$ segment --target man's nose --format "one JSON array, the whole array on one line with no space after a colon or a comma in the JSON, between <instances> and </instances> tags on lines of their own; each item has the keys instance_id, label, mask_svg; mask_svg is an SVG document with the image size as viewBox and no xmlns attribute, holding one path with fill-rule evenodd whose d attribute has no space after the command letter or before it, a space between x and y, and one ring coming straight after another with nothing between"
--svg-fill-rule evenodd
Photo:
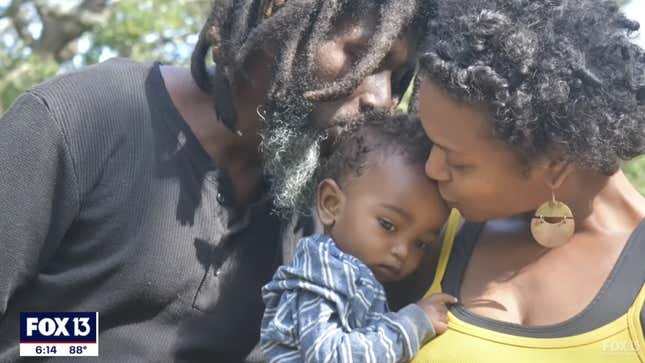
<instances>
[{"instance_id":1,"label":"man's nose","mask_svg":"<svg viewBox=\"0 0 645 363\"><path fill-rule=\"evenodd\" d=\"M390 110L393 106L391 87L391 71L385 70L378 73L376 73L365 78L359 87L361 93L359 97L359 107L361 112L380 110L386 111Z\"/></svg>"}]
</instances>

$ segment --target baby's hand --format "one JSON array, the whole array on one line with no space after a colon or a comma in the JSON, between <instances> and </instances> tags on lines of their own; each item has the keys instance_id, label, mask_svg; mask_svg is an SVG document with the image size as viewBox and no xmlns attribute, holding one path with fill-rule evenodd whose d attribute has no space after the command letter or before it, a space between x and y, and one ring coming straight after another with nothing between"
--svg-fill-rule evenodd
<instances>
[{"instance_id":1,"label":"baby's hand","mask_svg":"<svg viewBox=\"0 0 645 363\"><path fill-rule=\"evenodd\" d=\"M457 299L451 295L443 293L437 293L439 294L434 294L419 301L417 303L424 311L431 321L437 335L442 334L447 328L447 324L448 320L447 315L448 310L447 308L447 304L453 304L457 303Z\"/></svg>"}]
</instances>

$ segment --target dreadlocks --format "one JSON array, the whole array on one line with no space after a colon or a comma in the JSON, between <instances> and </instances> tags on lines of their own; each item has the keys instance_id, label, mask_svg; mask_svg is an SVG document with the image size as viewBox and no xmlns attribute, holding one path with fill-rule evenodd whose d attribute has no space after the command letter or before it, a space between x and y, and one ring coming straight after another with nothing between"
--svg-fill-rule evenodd
<instances>
[{"instance_id":1,"label":"dreadlocks","mask_svg":"<svg viewBox=\"0 0 645 363\"><path fill-rule=\"evenodd\" d=\"M236 126L236 110L231 98L235 74L244 74L244 64L260 46L269 41L276 46L271 78L263 110L263 121L260 125L261 149L264 156L264 171L271 183L271 191L278 209L306 209L306 205L315 190L313 180L319 166L320 145L326 136L325 131L313 127L310 116L315 103L336 100L351 94L364 78L376 71L399 35L408 27L413 27L421 33L424 29L429 1L413 0L215 0L211 13L201 32L192 57L191 70L194 79L201 89L214 95L216 112L227 127L233 130ZM340 16L358 16L365 13L365 9L373 9L378 18L373 36L352 67L352 71L334 82L319 81L314 75L316 67L316 52L321 44L329 35ZM214 74L210 74L206 62L209 49L217 65ZM393 86L393 94L401 97L411 77L411 71L410 76L404 79L406 84Z\"/></svg>"}]
</instances>

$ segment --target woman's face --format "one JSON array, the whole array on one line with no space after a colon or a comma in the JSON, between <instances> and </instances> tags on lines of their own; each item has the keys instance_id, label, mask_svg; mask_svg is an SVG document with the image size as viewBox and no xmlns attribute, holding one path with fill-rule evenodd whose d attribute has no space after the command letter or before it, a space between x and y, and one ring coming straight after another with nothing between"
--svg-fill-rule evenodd
<instances>
[{"instance_id":1,"label":"woman's face","mask_svg":"<svg viewBox=\"0 0 645 363\"><path fill-rule=\"evenodd\" d=\"M426 174L437 182L442 196L450 206L457 208L467 220L482 221L511 216L534 211L536 207L550 198L550 191L546 186L539 161L532 163L529 170L510 149L511 148L494 137L487 113L483 109L463 103L457 102L450 98L431 80L424 80L421 85L419 96L419 111L424 130L434 144L426 164Z\"/></svg>"}]
</instances>

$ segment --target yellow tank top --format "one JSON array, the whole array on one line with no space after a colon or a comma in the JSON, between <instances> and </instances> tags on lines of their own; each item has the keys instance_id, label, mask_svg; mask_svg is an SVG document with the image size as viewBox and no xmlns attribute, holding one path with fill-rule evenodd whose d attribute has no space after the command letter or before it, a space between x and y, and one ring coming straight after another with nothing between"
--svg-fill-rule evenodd
<instances>
[{"instance_id":1,"label":"yellow tank top","mask_svg":"<svg viewBox=\"0 0 645 363\"><path fill-rule=\"evenodd\" d=\"M453 307L449 313L448 330L423 346L411 363L461 363L548 362L583 362L587 363L604 362L618 363L635 362L645 363L645 341L641 319L641 313L645 300L645 285L642 280L635 290L636 295L626 313L619 316L614 320L593 329L572 335L555 337L545 337L527 336L521 333L517 334L481 326L468 321L464 317L469 313L457 314L458 306ZM449 220L435 278L426 295L442 291L442 283L453 249L459 223L459 215L453 211ZM631 260L629 254L635 250L626 251L629 245L645 245L645 223L641 223L628 242L617 264L632 264L636 270L645 271L643 267L635 266L645 264L644 254L640 253ZM514 325L517 332L522 330L523 326L499 322L503 325ZM642 247L638 251L645 251ZM636 278L642 278L642 274ZM525 327L529 330L533 327Z\"/></svg>"}]
</instances>

